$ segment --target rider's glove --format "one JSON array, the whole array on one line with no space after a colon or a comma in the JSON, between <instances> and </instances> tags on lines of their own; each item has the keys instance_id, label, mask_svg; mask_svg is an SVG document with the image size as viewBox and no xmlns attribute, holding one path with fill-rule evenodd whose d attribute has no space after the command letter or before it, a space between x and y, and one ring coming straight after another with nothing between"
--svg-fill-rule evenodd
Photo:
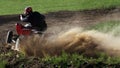
<instances>
[{"instance_id":1,"label":"rider's glove","mask_svg":"<svg viewBox=\"0 0 120 68\"><path fill-rule=\"evenodd\" d=\"M24 19L23 18L22 14L21 16L20 14L20 20Z\"/></svg>"}]
</instances>

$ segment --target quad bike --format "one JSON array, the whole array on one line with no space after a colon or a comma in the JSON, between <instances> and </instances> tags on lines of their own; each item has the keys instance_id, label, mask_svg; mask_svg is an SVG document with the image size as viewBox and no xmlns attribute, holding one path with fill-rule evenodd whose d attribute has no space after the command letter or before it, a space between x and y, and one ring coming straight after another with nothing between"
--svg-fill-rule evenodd
<instances>
[{"instance_id":1,"label":"quad bike","mask_svg":"<svg viewBox=\"0 0 120 68\"><path fill-rule=\"evenodd\" d=\"M23 37L28 36L34 34L44 35L42 34L45 32L35 30L30 28L25 28L29 26L23 26L22 24L18 23L16 23L16 33L18 34L13 34L13 31L9 30L7 34L6 41L7 44L10 45L13 43L15 44L13 49L13 46L12 49L19 51L19 47L20 37Z\"/></svg>"}]
</instances>

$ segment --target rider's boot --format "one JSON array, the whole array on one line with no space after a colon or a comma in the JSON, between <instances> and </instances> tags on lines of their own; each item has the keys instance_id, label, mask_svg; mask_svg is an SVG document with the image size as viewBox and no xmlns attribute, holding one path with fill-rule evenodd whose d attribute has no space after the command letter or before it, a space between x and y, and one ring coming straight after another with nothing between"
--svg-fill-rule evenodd
<instances>
[{"instance_id":1,"label":"rider's boot","mask_svg":"<svg viewBox=\"0 0 120 68\"><path fill-rule=\"evenodd\" d=\"M41 31L35 30L37 29L32 29L31 31L36 34L43 34L43 32Z\"/></svg>"}]
</instances>

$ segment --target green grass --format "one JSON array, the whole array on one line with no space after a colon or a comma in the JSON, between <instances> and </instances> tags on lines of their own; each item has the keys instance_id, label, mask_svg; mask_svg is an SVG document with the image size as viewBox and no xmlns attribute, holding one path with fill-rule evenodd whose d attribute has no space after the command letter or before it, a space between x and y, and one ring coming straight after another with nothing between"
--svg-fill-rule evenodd
<instances>
[{"instance_id":1,"label":"green grass","mask_svg":"<svg viewBox=\"0 0 120 68\"><path fill-rule=\"evenodd\" d=\"M75 68L79 68L83 66L92 65L95 67L93 68L99 67L97 68L102 67L108 67L110 65L112 67L117 66L114 64L120 64L120 58L118 57L112 57L105 55L107 54L101 53L97 54L100 56L98 58L94 58L90 57L89 58L82 55L74 54L71 55L67 54L63 53L65 54L60 55L62 56L56 57L47 57L42 59L42 62L46 62L53 65L58 67L59 68L66 68L70 66L74 66ZM99 64L100 62L101 64L102 65Z\"/></svg>"},{"instance_id":2,"label":"green grass","mask_svg":"<svg viewBox=\"0 0 120 68\"><path fill-rule=\"evenodd\" d=\"M101 32L113 34L113 35L118 36L119 35L120 37L120 21L108 21L100 23L99 23L95 25L89 27L88 29L92 30L96 30Z\"/></svg>"},{"instance_id":3,"label":"green grass","mask_svg":"<svg viewBox=\"0 0 120 68\"><path fill-rule=\"evenodd\" d=\"M1 0L0 3L0 15L15 14L22 13L24 8L27 6L32 6L34 10L36 10L42 13L53 12L55 11L66 10L74 11L81 10L98 9L101 8L108 8L118 6L120 6L120 0Z\"/></svg>"},{"instance_id":4,"label":"green grass","mask_svg":"<svg viewBox=\"0 0 120 68\"><path fill-rule=\"evenodd\" d=\"M5 61L0 61L0 68L5 68L5 65L8 63Z\"/></svg>"},{"instance_id":5,"label":"green grass","mask_svg":"<svg viewBox=\"0 0 120 68\"><path fill-rule=\"evenodd\" d=\"M87 56L74 53L75 54L68 54L64 52L63 51L62 55L58 56L47 56L43 58L35 57L27 57L24 55L20 53L16 55L20 56L15 58L16 57L12 57L15 56L14 51L12 55L12 53L7 53L4 55L0 55L1 59L0 57L0 68L5 68L5 66L7 66L22 68L25 66L27 66L31 65L35 63L35 60L37 60L37 65L42 64L43 67L48 68L46 67L55 68L70 68L68 67L77 68L82 68L83 66L87 66L84 68L89 68L87 67L92 66L92 68L106 68L111 67L109 68L117 67L120 63L120 57L111 57L107 55L104 53L100 52L96 54L96 57L87 57Z\"/></svg>"}]
</instances>

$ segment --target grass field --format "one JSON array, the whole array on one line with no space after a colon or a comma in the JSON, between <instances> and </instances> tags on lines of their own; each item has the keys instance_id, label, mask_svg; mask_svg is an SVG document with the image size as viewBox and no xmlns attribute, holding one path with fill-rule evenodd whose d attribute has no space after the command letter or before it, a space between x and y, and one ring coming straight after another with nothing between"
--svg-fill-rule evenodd
<instances>
[{"instance_id":1,"label":"grass field","mask_svg":"<svg viewBox=\"0 0 120 68\"><path fill-rule=\"evenodd\" d=\"M0 3L1 8L0 9L0 15L15 14L22 13L24 8L27 6L32 6L34 10L36 10L42 13L53 12L55 11L66 10L74 11L79 10L84 10L95 9L106 8L118 6L120 5L120 0L30 0L32 1L28 0L1 0Z\"/></svg>"},{"instance_id":2,"label":"grass field","mask_svg":"<svg viewBox=\"0 0 120 68\"><path fill-rule=\"evenodd\" d=\"M120 6L120 0L30 0L32 1L28 0L1 0L0 3L1 8L0 9L0 15L17 14L22 13L24 8L24 7L28 6L32 6L34 10L36 10L42 13L52 12L64 10L74 11L83 10L100 9L102 8L103 9L107 8ZM120 64L120 57L111 57L106 55L102 53L98 54L99 57L95 58L90 58L82 56L84 55L72 54L73 55L65 54L60 55L62 56L56 57L57 56L51 57L39 58L39 60L37 60L41 63L44 63L44 65L49 66L49 65L55 67L53 66L60 68L66 68L70 66L73 67L71 66L78 68L83 65L83 66L86 65L86 66L95 65L95 67L93 68L100 66L100 68L105 67L105 68L109 68L109 66L113 68L117 68L116 66ZM115 35L120 36L120 21L107 21L95 25L88 28L88 30L96 30L100 32L109 33ZM0 68L6 67L4 66L9 63L10 64L10 62L7 63L6 64L6 60L10 60L8 59L14 56L12 52L8 53L7 51L6 54L0 54L0 60L4 60L0 62ZM19 64L20 68L22 68L23 65L25 65L29 64L33 62L33 58L32 60L31 58L26 61L23 60L27 58L24 56L20 56L19 58L18 56L16 63L19 62L22 62L20 63ZM11 66L12 65L14 66L15 63L14 62L12 63L11 61ZM4 59L3 58L3 57L8 57Z\"/></svg>"},{"instance_id":3,"label":"grass field","mask_svg":"<svg viewBox=\"0 0 120 68\"><path fill-rule=\"evenodd\" d=\"M120 59L119 57L110 57L103 53L99 53L98 56L100 57L94 58L89 57L89 58L82 55L74 54L70 55L65 53L64 52L61 56L57 57L56 56L52 57L48 56L44 58L39 58L36 60L40 63L44 63L40 66L44 66L46 68L50 67L51 68L70 68L68 67L77 68L84 68L82 67L89 68L89 67L96 68L110 68L108 67L113 68L117 68L119 67ZM11 65L11 67L15 68L14 65L15 65L19 66L16 68L24 68L24 66L31 65L33 64L36 58L32 57L30 57L26 58L26 57L22 55L23 56L21 56L16 59L16 63L15 63L14 59L13 62L9 63L11 62L6 62L5 60L0 62L0 68L9 68L5 66L7 65L5 64ZM5 55L4 57L8 57L8 58L12 57L12 55L10 56ZM17 63L18 61L19 63L18 65ZM1 58L1 54L0 56ZM8 60L7 58L6 60Z\"/></svg>"}]
</instances>

